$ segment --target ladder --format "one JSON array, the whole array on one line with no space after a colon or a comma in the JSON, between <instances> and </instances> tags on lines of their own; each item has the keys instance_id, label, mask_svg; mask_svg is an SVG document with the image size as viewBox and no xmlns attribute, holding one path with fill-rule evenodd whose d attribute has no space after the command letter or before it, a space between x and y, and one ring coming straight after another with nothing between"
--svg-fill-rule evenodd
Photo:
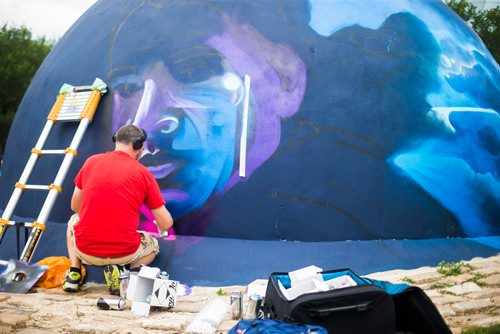
<instances>
[{"instance_id":1,"label":"ladder","mask_svg":"<svg viewBox=\"0 0 500 334\"><path fill-rule=\"evenodd\" d=\"M101 97L108 90L106 85L101 79L97 78L91 86L81 86L77 87L65 84L61 87L55 103L50 112L45 125L40 136L18 181L0 220L0 244L9 226L23 227L32 229L19 260L26 262L30 262L42 234L46 228L46 224L58 194L63 191L61 186L73 160L77 153L78 147L88 126L92 120ZM12 216L22 194L25 190L42 190L49 191L36 221L30 223L11 221ZM34 168L37 160L44 155L65 155L53 183L49 185L43 185L27 184L30 175ZM80 122L69 147L59 150L44 150L43 147L53 127L58 122Z\"/></svg>"}]
</instances>

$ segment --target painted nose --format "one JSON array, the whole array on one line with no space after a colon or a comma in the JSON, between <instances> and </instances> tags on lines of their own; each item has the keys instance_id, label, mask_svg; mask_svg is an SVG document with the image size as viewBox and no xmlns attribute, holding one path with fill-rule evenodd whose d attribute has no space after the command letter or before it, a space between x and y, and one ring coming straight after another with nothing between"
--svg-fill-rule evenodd
<instances>
[{"instance_id":1,"label":"painted nose","mask_svg":"<svg viewBox=\"0 0 500 334\"><path fill-rule=\"evenodd\" d=\"M156 85L155 80L149 79L145 81L144 86L143 94L137 110L133 124L138 126L146 120L150 111L153 106L154 100L156 96Z\"/></svg>"},{"instance_id":2,"label":"painted nose","mask_svg":"<svg viewBox=\"0 0 500 334\"><path fill-rule=\"evenodd\" d=\"M156 145L153 141L148 139L144 144L143 148L144 148L141 154L141 159L146 156L148 155L152 155L156 154L159 150L157 149Z\"/></svg>"},{"instance_id":3,"label":"painted nose","mask_svg":"<svg viewBox=\"0 0 500 334\"><path fill-rule=\"evenodd\" d=\"M140 127L143 122L147 119L148 115L151 110L156 94L156 85L155 80L149 79L144 82L144 87L143 94L134 119L133 124ZM153 155L157 152L156 147L151 140L145 140L144 144L140 159L144 157L149 154Z\"/></svg>"}]
</instances>

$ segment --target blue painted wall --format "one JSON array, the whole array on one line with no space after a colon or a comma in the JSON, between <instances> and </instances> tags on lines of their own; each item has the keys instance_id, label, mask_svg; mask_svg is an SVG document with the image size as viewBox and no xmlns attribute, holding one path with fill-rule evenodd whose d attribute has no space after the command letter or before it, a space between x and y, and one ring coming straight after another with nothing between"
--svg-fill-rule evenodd
<instances>
[{"instance_id":1,"label":"blue painted wall","mask_svg":"<svg viewBox=\"0 0 500 334\"><path fill-rule=\"evenodd\" d=\"M49 220L63 225L70 216L69 201L73 188L72 179L88 155L112 149L111 134L124 123L134 123L148 130L147 155L141 160L156 177L176 221L171 238L190 236L277 241L329 242L349 240L418 239L495 236L500 232L500 116L500 68L474 32L441 1L376 1L368 7L359 1L296 0L249 1L99 1L75 23L46 58L26 93L11 130L0 177L0 208L4 208L62 83L84 85L100 76L110 87L86 136ZM15 214L27 217L36 216L46 194L25 194ZM32 178L52 183L58 161L45 157ZM47 146L66 146L75 128L64 125L56 129ZM241 148L246 97L248 101L247 150ZM154 231L147 210L140 228ZM245 74L251 76L250 93L246 96L243 82ZM245 178L239 175L241 155L246 158ZM187 242L182 247L188 250L192 243Z\"/></svg>"}]
</instances>

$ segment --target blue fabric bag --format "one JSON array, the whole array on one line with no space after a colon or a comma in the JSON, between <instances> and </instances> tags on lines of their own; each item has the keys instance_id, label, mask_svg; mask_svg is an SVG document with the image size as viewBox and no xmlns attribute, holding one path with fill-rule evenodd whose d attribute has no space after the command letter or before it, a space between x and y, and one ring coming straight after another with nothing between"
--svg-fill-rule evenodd
<instances>
[{"instance_id":1,"label":"blue fabric bag","mask_svg":"<svg viewBox=\"0 0 500 334\"><path fill-rule=\"evenodd\" d=\"M328 334L328 331L324 328L320 326L299 324L295 323L288 323L280 320L262 319L246 319L238 322L227 334L279 334L283 333L304 334Z\"/></svg>"}]
</instances>

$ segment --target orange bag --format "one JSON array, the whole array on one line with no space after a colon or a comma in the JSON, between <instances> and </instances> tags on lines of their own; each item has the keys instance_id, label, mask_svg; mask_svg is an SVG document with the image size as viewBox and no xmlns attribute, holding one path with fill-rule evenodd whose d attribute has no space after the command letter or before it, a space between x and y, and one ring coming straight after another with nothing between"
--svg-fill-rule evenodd
<instances>
[{"instance_id":1,"label":"orange bag","mask_svg":"<svg viewBox=\"0 0 500 334\"><path fill-rule=\"evenodd\" d=\"M47 289L61 287L65 280L67 272L70 268L70 261L68 257L62 256L52 256L43 259L35 263L40 265L44 265L49 267L45 272L35 284L37 286ZM86 274L85 268L82 264L82 277L85 278Z\"/></svg>"}]
</instances>

